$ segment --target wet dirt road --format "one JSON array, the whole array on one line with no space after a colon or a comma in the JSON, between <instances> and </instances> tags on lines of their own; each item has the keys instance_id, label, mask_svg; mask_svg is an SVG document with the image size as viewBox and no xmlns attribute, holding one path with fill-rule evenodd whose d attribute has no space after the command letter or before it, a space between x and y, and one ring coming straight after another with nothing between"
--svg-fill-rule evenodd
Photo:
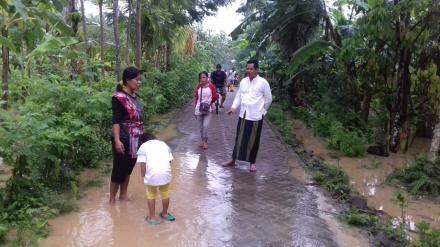
<instances>
[{"instance_id":1,"label":"wet dirt road","mask_svg":"<svg viewBox=\"0 0 440 247\"><path fill-rule=\"evenodd\" d=\"M144 186L137 166L132 176L129 191L131 202L118 202L113 206L108 206L108 185L91 191L80 202L80 208L78 212L59 217L50 221L51 231L49 237L41 242L41 246L205 246L356 246L369 246L363 235L347 234L345 228L341 228L330 215L323 215L322 211L330 211L331 207L323 209L322 197L313 187L305 186L289 174L288 163L291 155L275 133L264 123L256 174L249 173L249 164L240 163L234 168L223 168L220 164L229 158L232 151L237 117L221 113L212 117L208 150L202 150L198 147L199 133L197 121L194 119L192 106L188 105L182 109L175 120L179 133L178 137L168 141L173 150L175 159L172 164L173 176L170 211L178 218L175 222L165 222L157 226L150 226L143 219L147 212ZM170 136L171 128L159 136ZM226 106L231 105L231 96L227 101ZM156 208L160 209L161 205L158 201Z\"/></svg>"}]
</instances>

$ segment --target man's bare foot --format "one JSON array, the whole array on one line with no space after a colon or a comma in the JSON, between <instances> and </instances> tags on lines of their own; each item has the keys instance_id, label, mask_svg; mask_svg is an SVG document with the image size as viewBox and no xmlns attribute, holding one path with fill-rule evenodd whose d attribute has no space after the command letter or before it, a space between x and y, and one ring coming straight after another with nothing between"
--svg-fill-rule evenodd
<instances>
[{"instance_id":1,"label":"man's bare foot","mask_svg":"<svg viewBox=\"0 0 440 247\"><path fill-rule=\"evenodd\" d=\"M254 164L250 164L250 172L256 172L257 170L256 165Z\"/></svg>"},{"instance_id":2,"label":"man's bare foot","mask_svg":"<svg viewBox=\"0 0 440 247\"><path fill-rule=\"evenodd\" d=\"M222 105L221 103L220 108L224 108L223 103Z\"/></svg>"},{"instance_id":3,"label":"man's bare foot","mask_svg":"<svg viewBox=\"0 0 440 247\"><path fill-rule=\"evenodd\" d=\"M206 141L204 144L203 142L203 147L202 148L206 150L207 148L208 150L208 144Z\"/></svg>"},{"instance_id":4,"label":"man's bare foot","mask_svg":"<svg viewBox=\"0 0 440 247\"><path fill-rule=\"evenodd\" d=\"M203 148L204 144L204 142L200 142L199 145L200 148Z\"/></svg>"},{"instance_id":5,"label":"man's bare foot","mask_svg":"<svg viewBox=\"0 0 440 247\"><path fill-rule=\"evenodd\" d=\"M115 198L110 198L109 200L109 204L112 205L116 203L116 202Z\"/></svg>"},{"instance_id":6,"label":"man's bare foot","mask_svg":"<svg viewBox=\"0 0 440 247\"><path fill-rule=\"evenodd\" d=\"M235 166L235 160L231 159L233 160L230 160L222 164L223 167L226 167Z\"/></svg>"}]
</instances>

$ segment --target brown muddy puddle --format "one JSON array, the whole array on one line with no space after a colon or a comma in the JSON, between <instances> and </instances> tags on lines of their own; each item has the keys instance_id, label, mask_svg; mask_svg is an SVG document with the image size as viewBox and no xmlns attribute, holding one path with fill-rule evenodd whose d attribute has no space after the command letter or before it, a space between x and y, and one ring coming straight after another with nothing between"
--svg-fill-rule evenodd
<instances>
[{"instance_id":1,"label":"brown muddy puddle","mask_svg":"<svg viewBox=\"0 0 440 247\"><path fill-rule=\"evenodd\" d=\"M313 150L315 155L324 159L326 163L332 164L338 166L345 171L348 175L354 188L362 195L366 198L369 206L384 211L393 217L401 217L401 210L393 200L398 189L385 183L386 177L396 168L407 166L414 158L417 154L429 152L430 139L416 139L415 142L406 154L398 154L390 153L390 157L382 157L371 155L361 158L351 158L339 156L335 151L329 149L324 139L313 135L313 130L306 127L304 123L298 120L293 121L295 136L302 142L305 149L309 151ZM423 220L429 222L435 229L440 229L440 203L424 198L417 198L407 195L408 201L408 206L405 210L409 229L416 230L415 225Z\"/></svg>"}]
</instances>

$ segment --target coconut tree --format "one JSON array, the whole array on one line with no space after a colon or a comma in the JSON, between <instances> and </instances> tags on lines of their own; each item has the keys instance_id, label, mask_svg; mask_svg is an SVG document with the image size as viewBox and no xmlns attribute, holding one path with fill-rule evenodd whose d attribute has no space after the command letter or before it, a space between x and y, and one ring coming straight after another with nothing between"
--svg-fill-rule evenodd
<instances>
[{"instance_id":1,"label":"coconut tree","mask_svg":"<svg viewBox=\"0 0 440 247\"><path fill-rule=\"evenodd\" d=\"M119 1L117 0L113 0L113 26L114 30L115 50L115 69L116 77L118 81L121 79L121 62L120 47L119 26Z\"/></svg>"}]
</instances>

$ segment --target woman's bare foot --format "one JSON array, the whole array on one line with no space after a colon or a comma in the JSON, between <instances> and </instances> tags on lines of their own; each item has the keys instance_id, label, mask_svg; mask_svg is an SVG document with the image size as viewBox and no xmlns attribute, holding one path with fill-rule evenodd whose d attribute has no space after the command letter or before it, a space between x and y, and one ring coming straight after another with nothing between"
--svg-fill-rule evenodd
<instances>
[{"instance_id":1,"label":"woman's bare foot","mask_svg":"<svg viewBox=\"0 0 440 247\"><path fill-rule=\"evenodd\" d=\"M119 199L121 201L131 201L131 200L128 196L124 195L126 196L120 196Z\"/></svg>"}]
</instances>

